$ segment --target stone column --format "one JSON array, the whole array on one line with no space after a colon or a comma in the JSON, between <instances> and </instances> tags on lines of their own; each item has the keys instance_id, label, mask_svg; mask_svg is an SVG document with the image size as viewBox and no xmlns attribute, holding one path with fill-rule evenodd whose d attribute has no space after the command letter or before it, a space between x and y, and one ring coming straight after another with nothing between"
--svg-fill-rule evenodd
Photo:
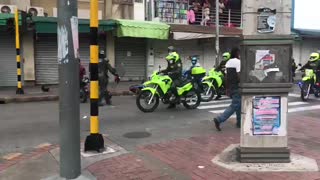
<instances>
[{"instance_id":1,"label":"stone column","mask_svg":"<svg viewBox=\"0 0 320 180\"><path fill-rule=\"evenodd\" d=\"M292 52L291 21L291 6L292 0L258 0L254 1L250 0L243 0L242 4L243 20L243 42L241 46L241 82L240 84L242 96L242 119L240 147L238 150L238 157L241 162L250 162L269 163L290 162L290 152L288 148L287 123L288 101L288 93L291 89L291 60Z\"/></svg>"}]
</instances>

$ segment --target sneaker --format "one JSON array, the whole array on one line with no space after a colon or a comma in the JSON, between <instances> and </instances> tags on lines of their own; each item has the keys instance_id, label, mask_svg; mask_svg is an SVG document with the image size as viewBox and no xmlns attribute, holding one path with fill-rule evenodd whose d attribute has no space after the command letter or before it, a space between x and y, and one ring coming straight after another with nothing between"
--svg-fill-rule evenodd
<instances>
[{"instance_id":1,"label":"sneaker","mask_svg":"<svg viewBox=\"0 0 320 180\"><path fill-rule=\"evenodd\" d=\"M218 131L221 131L220 125L220 121L219 123L218 119L214 118L213 120L216 128Z\"/></svg>"}]
</instances>

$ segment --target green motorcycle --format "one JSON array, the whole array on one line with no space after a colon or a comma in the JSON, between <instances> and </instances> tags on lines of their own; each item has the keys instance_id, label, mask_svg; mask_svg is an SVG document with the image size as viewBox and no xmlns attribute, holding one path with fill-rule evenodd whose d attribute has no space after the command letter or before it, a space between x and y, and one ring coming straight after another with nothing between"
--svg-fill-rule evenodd
<instances>
[{"instance_id":1,"label":"green motorcycle","mask_svg":"<svg viewBox=\"0 0 320 180\"><path fill-rule=\"evenodd\" d=\"M200 93L195 90L194 86L194 82L191 80L185 80L181 84L183 85L176 88L181 102L176 102L176 96L172 93L171 88L173 81L168 75L160 74L156 72L152 74L152 75L150 80L144 83L144 88L140 92L136 99L136 103L139 109L144 112L152 112L158 107L160 100L165 104L174 103L178 103L182 102L183 105L188 109L194 109L199 106L201 101L201 97Z\"/></svg>"},{"instance_id":2,"label":"green motorcycle","mask_svg":"<svg viewBox=\"0 0 320 180\"><path fill-rule=\"evenodd\" d=\"M218 71L214 68L210 70L208 76L205 76L202 81L204 92L202 96L202 101L204 102L208 102L212 100L214 98L215 94L220 95L226 94L225 93L225 89L223 85L223 82L224 76L222 72Z\"/></svg>"},{"instance_id":3,"label":"green motorcycle","mask_svg":"<svg viewBox=\"0 0 320 180\"><path fill-rule=\"evenodd\" d=\"M301 98L303 101L307 101L309 97L310 94L314 94L314 96L318 98L320 95L320 84L317 83L316 74L313 69L306 69L305 68L304 73L302 80L298 84L301 90Z\"/></svg>"}]
</instances>

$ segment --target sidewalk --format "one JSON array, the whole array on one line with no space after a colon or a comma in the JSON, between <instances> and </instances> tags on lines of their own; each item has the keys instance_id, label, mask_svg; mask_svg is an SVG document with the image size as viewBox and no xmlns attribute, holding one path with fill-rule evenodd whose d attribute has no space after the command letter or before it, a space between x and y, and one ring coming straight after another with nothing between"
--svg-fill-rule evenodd
<instances>
[{"instance_id":1,"label":"sidewalk","mask_svg":"<svg viewBox=\"0 0 320 180\"><path fill-rule=\"evenodd\" d=\"M182 180L258 180L320 180L320 172L238 172L229 170L221 167L213 163L212 159L220 153L231 144L239 144L239 129L234 128L233 120L225 126L222 132L216 132L212 126L212 135L208 136L194 137L183 139L178 139L154 144L150 144L137 147L135 151L131 152L127 152L116 145L110 140L106 139L106 144L111 145L117 150L115 154L106 155L95 159L83 158L82 161L83 172L91 175L95 177L99 180L167 180L171 179ZM35 180L45 178L58 173L59 168L58 164L59 150L57 146L53 145L48 145L39 148L26 155L16 155L12 154L10 160L0 160L0 179L9 180L18 180L22 179L29 180ZM320 141L318 131L320 127L319 119L295 115L297 116L289 116L289 147L292 153L298 154L312 158L320 165Z\"/></svg>"},{"instance_id":2,"label":"sidewalk","mask_svg":"<svg viewBox=\"0 0 320 180\"><path fill-rule=\"evenodd\" d=\"M0 88L0 104L14 103L23 102L27 102L48 101L55 101L59 99L58 92L58 87L57 85L54 85L50 86L45 86L50 88L49 92L44 92L41 90L41 86L28 87L24 87L24 90L25 94L21 95L17 95L15 94L16 90L16 87L2 88ZM133 94L129 91L129 87L132 85L139 84L142 82L132 81L130 82L120 82L119 84L111 83L110 84L108 88L114 96L125 95L131 95Z\"/></svg>"}]
</instances>

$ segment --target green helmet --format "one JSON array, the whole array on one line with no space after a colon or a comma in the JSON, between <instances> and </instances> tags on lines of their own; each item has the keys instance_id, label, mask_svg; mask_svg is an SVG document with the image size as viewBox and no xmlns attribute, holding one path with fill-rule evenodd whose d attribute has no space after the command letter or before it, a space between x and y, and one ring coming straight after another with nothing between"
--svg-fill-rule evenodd
<instances>
[{"instance_id":1,"label":"green helmet","mask_svg":"<svg viewBox=\"0 0 320 180\"><path fill-rule=\"evenodd\" d=\"M223 60L226 61L227 61L231 58L231 54L228 52L227 52L223 53L222 57L223 55Z\"/></svg>"},{"instance_id":2,"label":"green helmet","mask_svg":"<svg viewBox=\"0 0 320 180\"><path fill-rule=\"evenodd\" d=\"M316 61L320 59L320 54L318 53L314 53L316 52L312 53L311 54L309 60L309 61L314 62L312 61Z\"/></svg>"}]
</instances>

